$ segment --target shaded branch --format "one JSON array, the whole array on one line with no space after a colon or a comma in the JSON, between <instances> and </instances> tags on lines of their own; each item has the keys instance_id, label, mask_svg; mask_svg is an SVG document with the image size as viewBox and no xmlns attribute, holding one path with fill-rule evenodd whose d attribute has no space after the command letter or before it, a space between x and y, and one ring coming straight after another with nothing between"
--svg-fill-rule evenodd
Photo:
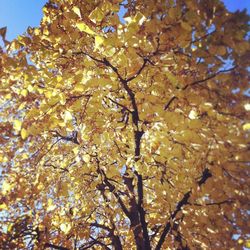
<instances>
[{"instance_id":1,"label":"shaded branch","mask_svg":"<svg viewBox=\"0 0 250 250\"><path fill-rule=\"evenodd\" d=\"M165 110L167 110L171 104L175 99L177 99L176 95L175 97L174 95L171 99L170 97L170 100L165 104L164 109Z\"/></svg>"},{"instance_id":2,"label":"shaded branch","mask_svg":"<svg viewBox=\"0 0 250 250\"><path fill-rule=\"evenodd\" d=\"M188 84L181 89L184 90L188 88L189 87L200 84L201 83L205 82L216 77L218 75L222 73L230 72L231 71L235 69L236 68L238 67L237 66L227 69L223 70L219 70L219 71L203 79L197 80L189 84Z\"/></svg>"},{"instance_id":3,"label":"shaded branch","mask_svg":"<svg viewBox=\"0 0 250 250\"><path fill-rule=\"evenodd\" d=\"M51 248L59 250L70 250L67 248L56 245L48 243L47 242L44 246L44 249L49 248Z\"/></svg>"},{"instance_id":4,"label":"shaded branch","mask_svg":"<svg viewBox=\"0 0 250 250\"><path fill-rule=\"evenodd\" d=\"M65 136L61 135L58 131L53 131L56 135L58 137L63 140L72 142L78 145L80 144L78 141L77 136L78 132L76 131L73 132L72 136Z\"/></svg>"},{"instance_id":5,"label":"shaded branch","mask_svg":"<svg viewBox=\"0 0 250 250\"><path fill-rule=\"evenodd\" d=\"M117 199L117 200L120 205L122 210L129 219L131 218L131 214L130 213L123 202L121 198L117 192L115 192L115 186L111 183L109 181L104 171L100 169L99 163L100 163L98 158L96 158L97 163L99 170L98 168L99 173L103 175L104 177L104 184L109 188L110 192L114 194L114 195Z\"/></svg>"}]
</instances>

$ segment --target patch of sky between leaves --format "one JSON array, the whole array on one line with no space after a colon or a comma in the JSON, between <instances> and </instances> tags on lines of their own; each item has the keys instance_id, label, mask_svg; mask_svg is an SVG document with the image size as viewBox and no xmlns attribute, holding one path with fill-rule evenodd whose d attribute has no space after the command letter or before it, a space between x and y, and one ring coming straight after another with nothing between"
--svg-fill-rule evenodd
<instances>
[{"instance_id":1,"label":"patch of sky between leaves","mask_svg":"<svg viewBox=\"0 0 250 250\"><path fill-rule=\"evenodd\" d=\"M124 15L126 14L127 10L127 9L123 6L127 4L127 1L123 1L125 2L122 2L122 4L118 13L119 18L121 23L124 24L125 22Z\"/></svg>"}]
</instances>

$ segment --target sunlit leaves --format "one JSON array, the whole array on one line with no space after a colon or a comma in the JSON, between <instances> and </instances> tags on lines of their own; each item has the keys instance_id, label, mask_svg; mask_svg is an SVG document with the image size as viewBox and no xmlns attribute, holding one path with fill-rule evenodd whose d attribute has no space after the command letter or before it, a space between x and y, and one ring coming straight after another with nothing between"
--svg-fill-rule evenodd
<instances>
[{"instance_id":1,"label":"sunlit leaves","mask_svg":"<svg viewBox=\"0 0 250 250\"><path fill-rule=\"evenodd\" d=\"M70 224L66 223L64 223L60 225L60 229L66 234L70 231L71 227Z\"/></svg>"},{"instance_id":2,"label":"sunlit leaves","mask_svg":"<svg viewBox=\"0 0 250 250\"><path fill-rule=\"evenodd\" d=\"M22 122L19 120L14 120L13 124L13 128L17 131L20 131L21 130Z\"/></svg>"},{"instance_id":3,"label":"sunlit leaves","mask_svg":"<svg viewBox=\"0 0 250 250\"><path fill-rule=\"evenodd\" d=\"M250 123L247 123L243 125L243 130L250 130Z\"/></svg>"},{"instance_id":4,"label":"sunlit leaves","mask_svg":"<svg viewBox=\"0 0 250 250\"><path fill-rule=\"evenodd\" d=\"M196 111L195 110L191 110L188 116L191 120L197 119L198 117L198 115Z\"/></svg>"},{"instance_id":5,"label":"sunlit leaves","mask_svg":"<svg viewBox=\"0 0 250 250\"><path fill-rule=\"evenodd\" d=\"M52 199L50 198L49 197L47 204L47 206L46 211L49 212L53 211L56 207L56 205L54 204Z\"/></svg>"},{"instance_id":6,"label":"sunlit leaves","mask_svg":"<svg viewBox=\"0 0 250 250\"><path fill-rule=\"evenodd\" d=\"M84 23L82 22L78 22L80 23L76 23L76 26L79 30L91 35L97 34L94 32L96 31L94 31L90 28Z\"/></svg>"},{"instance_id":7,"label":"sunlit leaves","mask_svg":"<svg viewBox=\"0 0 250 250\"><path fill-rule=\"evenodd\" d=\"M105 40L104 38L100 36L96 36L95 39L95 47L96 49L100 47L100 45L102 45Z\"/></svg>"},{"instance_id":8,"label":"sunlit leaves","mask_svg":"<svg viewBox=\"0 0 250 250\"><path fill-rule=\"evenodd\" d=\"M71 112L66 110L64 113L63 118L64 116L64 120L65 122L70 121L73 119Z\"/></svg>"},{"instance_id":9,"label":"sunlit leaves","mask_svg":"<svg viewBox=\"0 0 250 250\"><path fill-rule=\"evenodd\" d=\"M72 10L75 12L73 13L75 13L80 17L81 17L81 13L80 9L76 6L74 6Z\"/></svg>"},{"instance_id":10,"label":"sunlit leaves","mask_svg":"<svg viewBox=\"0 0 250 250\"><path fill-rule=\"evenodd\" d=\"M5 195L12 189L13 185L8 182L9 181L4 181L2 184L1 191L3 195Z\"/></svg>"},{"instance_id":11,"label":"sunlit leaves","mask_svg":"<svg viewBox=\"0 0 250 250\"><path fill-rule=\"evenodd\" d=\"M245 110L250 111L250 103L248 103L244 105Z\"/></svg>"},{"instance_id":12,"label":"sunlit leaves","mask_svg":"<svg viewBox=\"0 0 250 250\"><path fill-rule=\"evenodd\" d=\"M98 7L96 8L91 12L89 16L90 20L91 20L95 23L102 21L103 17L104 19L104 14L102 10Z\"/></svg>"},{"instance_id":13,"label":"sunlit leaves","mask_svg":"<svg viewBox=\"0 0 250 250\"><path fill-rule=\"evenodd\" d=\"M29 28L26 35L20 36L1 52L1 94L0 155L2 177L0 185L3 198L0 207L6 220L11 221L9 230L0 232L0 249L25 248L28 243L22 233L24 229L34 248L50 244L69 249L102 247L115 249L120 244L127 249L144 249L145 245L137 246L143 234L142 225L148 229L151 247L155 249L166 224L168 231L161 249L176 249L185 248L196 249L233 248L235 244L246 245L247 189L248 162L247 145L249 126L246 114L249 110L248 100L242 94L247 88L248 42L246 38L248 17L243 13L229 13L219 1L99 1L61 1L53 0L46 4L41 25L36 28ZM240 234L241 241L231 239L234 234ZM123 20L117 13L125 11ZM0 220L0 224L4 227L4 220Z\"/></svg>"},{"instance_id":14,"label":"sunlit leaves","mask_svg":"<svg viewBox=\"0 0 250 250\"><path fill-rule=\"evenodd\" d=\"M21 136L24 141L27 137L28 135L28 134L27 130L24 128L22 128L21 131Z\"/></svg>"}]
</instances>

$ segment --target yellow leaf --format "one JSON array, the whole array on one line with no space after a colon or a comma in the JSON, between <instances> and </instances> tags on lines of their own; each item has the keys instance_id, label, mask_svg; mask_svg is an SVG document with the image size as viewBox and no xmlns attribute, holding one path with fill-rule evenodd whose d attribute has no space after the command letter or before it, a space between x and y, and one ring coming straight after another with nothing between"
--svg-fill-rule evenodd
<instances>
[{"instance_id":1,"label":"yellow leaf","mask_svg":"<svg viewBox=\"0 0 250 250\"><path fill-rule=\"evenodd\" d=\"M81 22L80 22L76 24L76 26L79 30L91 35L97 34L93 31L93 30L88 27L85 23Z\"/></svg>"},{"instance_id":2,"label":"yellow leaf","mask_svg":"<svg viewBox=\"0 0 250 250\"><path fill-rule=\"evenodd\" d=\"M7 210L8 207L7 206L4 202L3 204L0 204L0 211L3 210Z\"/></svg>"},{"instance_id":3,"label":"yellow leaf","mask_svg":"<svg viewBox=\"0 0 250 250\"><path fill-rule=\"evenodd\" d=\"M72 9L74 13L78 15L80 18L81 16L81 12L79 8L75 6L72 8Z\"/></svg>"},{"instance_id":4,"label":"yellow leaf","mask_svg":"<svg viewBox=\"0 0 250 250\"><path fill-rule=\"evenodd\" d=\"M27 89L22 89L24 90L21 90L20 94L25 97L26 97L28 93Z\"/></svg>"},{"instance_id":5,"label":"yellow leaf","mask_svg":"<svg viewBox=\"0 0 250 250\"><path fill-rule=\"evenodd\" d=\"M116 50L114 47L110 47L106 49L103 53L105 56L110 57L111 57L115 54Z\"/></svg>"},{"instance_id":6,"label":"yellow leaf","mask_svg":"<svg viewBox=\"0 0 250 250\"><path fill-rule=\"evenodd\" d=\"M62 76L57 76L56 78L57 82L61 83L60 82L64 79L63 78Z\"/></svg>"},{"instance_id":7,"label":"yellow leaf","mask_svg":"<svg viewBox=\"0 0 250 250\"><path fill-rule=\"evenodd\" d=\"M22 122L19 120L14 120L13 124L13 128L17 131L20 131L21 130Z\"/></svg>"},{"instance_id":8,"label":"yellow leaf","mask_svg":"<svg viewBox=\"0 0 250 250\"><path fill-rule=\"evenodd\" d=\"M198 115L198 114L195 110L191 110L188 116L191 120L196 119L197 119Z\"/></svg>"},{"instance_id":9,"label":"yellow leaf","mask_svg":"<svg viewBox=\"0 0 250 250\"><path fill-rule=\"evenodd\" d=\"M87 163L90 162L90 156L86 154L86 155L83 156L83 160Z\"/></svg>"},{"instance_id":10,"label":"yellow leaf","mask_svg":"<svg viewBox=\"0 0 250 250\"><path fill-rule=\"evenodd\" d=\"M72 150L76 156L79 152L79 148L78 147L74 147Z\"/></svg>"},{"instance_id":11,"label":"yellow leaf","mask_svg":"<svg viewBox=\"0 0 250 250\"><path fill-rule=\"evenodd\" d=\"M65 122L73 120L72 119L72 115L69 111L65 111L64 116L64 120Z\"/></svg>"},{"instance_id":12,"label":"yellow leaf","mask_svg":"<svg viewBox=\"0 0 250 250\"><path fill-rule=\"evenodd\" d=\"M103 17L104 19L104 14L101 9L97 7L98 8L96 8L91 12L89 16L90 20L94 22L94 23L102 21Z\"/></svg>"},{"instance_id":13,"label":"yellow leaf","mask_svg":"<svg viewBox=\"0 0 250 250\"><path fill-rule=\"evenodd\" d=\"M248 103L244 105L244 107L246 111L250 111L250 103Z\"/></svg>"},{"instance_id":14,"label":"yellow leaf","mask_svg":"<svg viewBox=\"0 0 250 250\"><path fill-rule=\"evenodd\" d=\"M246 240L245 246L246 248L250 248L250 239Z\"/></svg>"},{"instance_id":15,"label":"yellow leaf","mask_svg":"<svg viewBox=\"0 0 250 250\"><path fill-rule=\"evenodd\" d=\"M79 83L80 84L76 84L74 87L74 90L78 92L81 92L85 90L85 86L83 84Z\"/></svg>"},{"instance_id":16,"label":"yellow leaf","mask_svg":"<svg viewBox=\"0 0 250 250\"><path fill-rule=\"evenodd\" d=\"M2 194L5 195L12 189L12 185L6 181L4 181L2 185Z\"/></svg>"},{"instance_id":17,"label":"yellow leaf","mask_svg":"<svg viewBox=\"0 0 250 250\"><path fill-rule=\"evenodd\" d=\"M64 93L60 93L59 95L60 99L60 103L63 105L67 104L66 103L66 97Z\"/></svg>"},{"instance_id":18,"label":"yellow leaf","mask_svg":"<svg viewBox=\"0 0 250 250\"><path fill-rule=\"evenodd\" d=\"M101 36L96 36L95 39L95 49L99 48L102 43L103 45L103 43L105 39Z\"/></svg>"},{"instance_id":19,"label":"yellow leaf","mask_svg":"<svg viewBox=\"0 0 250 250\"><path fill-rule=\"evenodd\" d=\"M171 83L172 84L175 86L176 86L178 82L176 76L172 73L169 71L167 72L166 73L167 77Z\"/></svg>"},{"instance_id":20,"label":"yellow leaf","mask_svg":"<svg viewBox=\"0 0 250 250\"><path fill-rule=\"evenodd\" d=\"M238 242L240 244L242 244L244 241L241 239L239 239Z\"/></svg>"},{"instance_id":21,"label":"yellow leaf","mask_svg":"<svg viewBox=\"0 0 250 250\"><path fill-rule=\"evenodd\" d=\"M64 223L60 225L60 229L66 234L70 231L71 227L72 226L68 223Z\"/></svg>"},{"instance_id":22,"label":"yellow leaf","mask_svg":"<svg viewBox=\"0 0 250 250\"><path fill-rule=\"evenodd\" d=\"M27 138L28 134L26 129L22 128L21 131L21 138L24 140Z\"/></svg>"},{"instance_id":23,"label":"yellow leaf","mask_svg":"<svg viewBox=\"0 0 250 250\"><path fill-rule=\"evenodd\" d=\"M32 90L34 89L32 85L28 85L27 90L30 92L34 91Z\"/></svg>"},{"instance_id":24,"label":"yellow leaf","mask_svg":"<svg viewBox=\"0 0 250 250\"><path fill-rule=\"evenodd\" d=\"M55 203L54 205L53 202L53 201L50 197L48 200L48 205L46 211L47 209L47 212L53 211L56 207Z\"/></svg>"},{"instance_id":25,"label":"yellow leaf","mask_svg":"<svg viewBox=\"0 0 250 250\"><path fill-rule=\"evenodd\" d=\"M243 125L243 130L246 130L244 131L249 130L250 130L250 123L247 123Z\"/></svg>"}]
</instances>

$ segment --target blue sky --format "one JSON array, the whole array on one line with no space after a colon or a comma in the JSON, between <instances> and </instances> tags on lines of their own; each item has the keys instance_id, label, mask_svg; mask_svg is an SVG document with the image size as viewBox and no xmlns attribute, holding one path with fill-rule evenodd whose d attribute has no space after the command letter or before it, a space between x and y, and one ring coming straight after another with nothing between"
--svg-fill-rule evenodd
<instances>
[{"instance_id":1,"label":"blue sky","mask_svg":"<svg viewBox=\"0 0 250 250\"><path fill-rule=\"evenodd\" d=\"M11 40L17 36L17 35L22 34L26 30L28 26L38 26L42 15L42 9L43 5L48 1L44 0L0 0L0 28L6 26L8 27L7 36L7 40ZM234 11L238 9L242 9L247 8L250 13L250 4L249 0L223 0L225 4L230 11Z\"/></svg>"}]
</instances>

